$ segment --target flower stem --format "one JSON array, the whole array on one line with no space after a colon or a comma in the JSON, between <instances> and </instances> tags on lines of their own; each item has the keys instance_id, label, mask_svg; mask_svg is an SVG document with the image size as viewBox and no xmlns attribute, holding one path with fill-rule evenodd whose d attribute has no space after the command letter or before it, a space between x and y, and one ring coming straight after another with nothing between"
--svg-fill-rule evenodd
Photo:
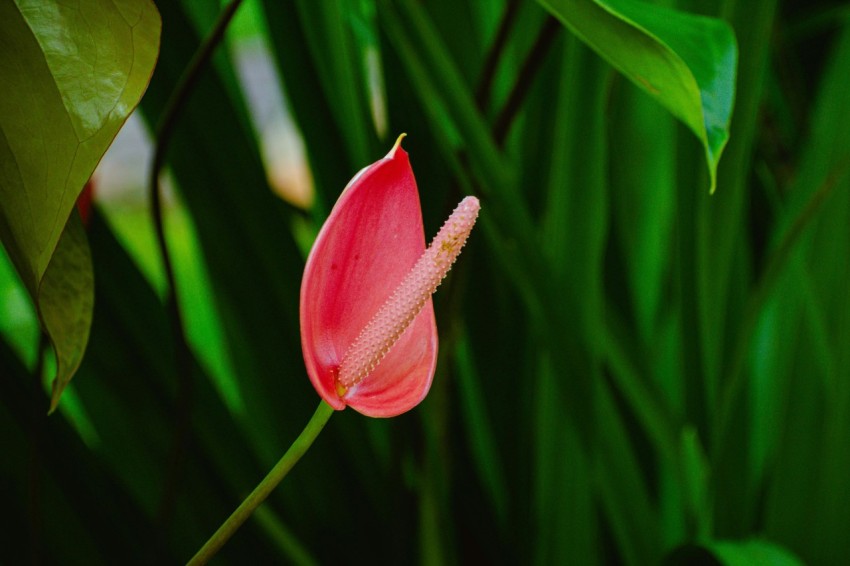
<instances>
[{"instance_id":1,"label":"flower stem","mask_svg":"<svg viewBox=\"0 0 850 566\"><path fill-rule=\"evenodd\" d=\"M333 408L322 400L308 423L283 456L267 475L220 527L188 563L188 566L206 564L260 505L307 451L323 428L333 412Z\"/></svg>"}]
</instances>

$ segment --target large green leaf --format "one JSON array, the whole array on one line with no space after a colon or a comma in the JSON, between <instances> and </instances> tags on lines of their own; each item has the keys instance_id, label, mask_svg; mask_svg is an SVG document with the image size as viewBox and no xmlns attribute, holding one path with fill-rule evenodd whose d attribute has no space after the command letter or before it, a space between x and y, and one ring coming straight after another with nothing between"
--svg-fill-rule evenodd
<instances>
[{"instance_id":1,"label":"large green leaf","mask_svg":"<svg viewBox=\"0 0 850 566\"><path fill-rule=\"evenodd\" d=\"M83 0L72 5L35 0L0 3L0 108L0 237L39 311L40 319L54 346L58 361L51 408L55 408L62 391L78 367L87 343L93 303L92 272L88 246L79 224L68 223L75 201L108 146L145 91L157 58L161 23L157 10L149 0Z\"/></svg>"},{"instance_id":2,"label":"large green leaf","mask_svg":"<svg viewBox=\"0 0 850 566\"><path fill-rule=\"evenodd\" d=\"M721 20L685 13L634 0L538 0L555 16L600 55L687 125L700 140L704 148L710 175L712 193L715 187L717 165L729 135L729 125L734 102L737 50L734 35L730 27Z\"/></svg>"}]
</instances>

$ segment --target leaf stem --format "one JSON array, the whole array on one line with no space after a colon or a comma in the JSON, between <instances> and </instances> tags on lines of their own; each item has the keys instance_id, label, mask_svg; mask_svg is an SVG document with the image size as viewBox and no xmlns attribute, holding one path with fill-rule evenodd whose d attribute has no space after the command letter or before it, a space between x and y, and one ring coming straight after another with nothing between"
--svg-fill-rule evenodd
<instances>
[{"instance_id":1,"label":"leaf stem","mask_svg":"<svg viewBox=\"0 0 850 566\"><path fill-rule=\"evenodd\" d=\"M493 136L499 146L503 146L511 126L520 109L525 98L533 83L533 79L543 62L550 48L563 26L558 20L549 15L543 25L535 43L532 47L522 66L521 70L505 104L493 127Z\"/></svg>"},{"instance_id":2,"label":"leaf stem","mask_svg":"<svg viewBox=\"0 0 850 566\"><path fill-rule=\"evenodd\" d=\"M323 428L334 411L332 407L322 400L308 423L283 456L267 475L211 537L187 564L187 566L201 565L207 563L261 504L307 451Z\"/></svg>"},{"instance_id":3,"label":"leaf stem","mask_svg":"<svg viewBox=\"0 0 850 566\"><path fill-rule=\"evenodd\" d=\"M227 27L243 0L234 0L223 9L213 29L201 44L184 71L166 103L156 129L156 144L149 176L149 194L158 250L162 262L167 285L166 302L175 343L175 361L178 383L175 415L174 438L169 455L158 512L159 521L163 525L168 525L172 514L183 463L183 458L189 439L191 406L193 393L192 378L193 366L183 319L180 311L176 281L173 265L168 249L165 233L159 175L165 163L166 152L181 114L202 72L206 67L215 49L220 43Z\"/></svg>"}]
</instances>

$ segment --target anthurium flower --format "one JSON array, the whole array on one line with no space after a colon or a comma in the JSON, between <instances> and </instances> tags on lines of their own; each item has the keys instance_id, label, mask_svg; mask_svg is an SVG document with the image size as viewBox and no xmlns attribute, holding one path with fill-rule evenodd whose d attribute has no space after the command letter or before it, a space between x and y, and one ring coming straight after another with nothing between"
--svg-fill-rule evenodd
<instances>
[{"instance_id":1,"label":"anthurium flower","mask_svg":"<svg viewBox=\"0 0 850 566\"><path fill-rule=\"evenodd\" d=\"M308 258L302 282L300 304L302 347L309 378L321 397L337 411L349 406L370 417L392 417L412 409L426 396L433 378L437 356L438 338L431 296L463 247L477 217L480 202L472 196L463 200L426 250L419 194L407 154L401 147L402 135L386 157L360 171L345 188L318 236Z\"/></svg>"}]
</instances>

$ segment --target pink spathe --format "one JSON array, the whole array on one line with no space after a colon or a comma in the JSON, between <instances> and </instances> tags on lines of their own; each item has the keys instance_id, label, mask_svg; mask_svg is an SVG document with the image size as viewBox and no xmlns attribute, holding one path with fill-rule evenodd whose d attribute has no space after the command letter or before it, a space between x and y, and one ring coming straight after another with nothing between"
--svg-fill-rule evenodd
<instances>
[{"instance_id":1,"label":"pink spathe","mask_svg":"<svg viewBox=\"0 0 850 566\"><path fill-rule=\"evenodd\" d=\"M301 327L302 347L308 374L316 390L327 403L339 411L347 405L370 417L392 417L414 408L427 395L435 370L438 340L431 295L450 267L467 238L478 212L478 200L471 196L464 200L440 232L426 254L422 216L417 187L406 152L400 146L402 136L386 157L364 169L346 187L320 232L307 261L301 289Z\"/></svg>"}]
</instances>

